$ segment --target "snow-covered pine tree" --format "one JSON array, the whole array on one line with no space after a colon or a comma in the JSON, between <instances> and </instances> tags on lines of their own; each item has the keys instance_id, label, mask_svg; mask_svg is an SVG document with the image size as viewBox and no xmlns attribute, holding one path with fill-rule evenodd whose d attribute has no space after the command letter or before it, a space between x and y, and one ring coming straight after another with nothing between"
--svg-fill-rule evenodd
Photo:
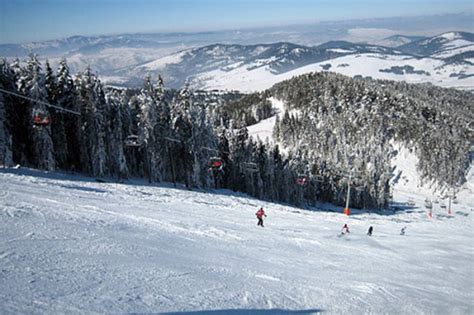
<instances>
[{"instance_id":1,"label":"snow-covered pine tree","mask_svg":"<svg viewBox=\"0 0 474 315\"><path fill-rule=\"evenodd\" d=\"M101 84L88 67L85 71L76 77L77 100L81 115L81 165L83 170L95 176L100 177L104 176L107 170L106 166L105 127L104 114L106 105L103 90Z\"/></svg>"},{"instance_id":2,"label":"snow-covered pine tree","mask_svg":"<svg viewBox=\"0 0 474 315\"><path fill-rule=\"evenodd\" d=\"M270 198L273 200L284 200L284 195L283 197L282 191L287 191L283 187L283 171L284 163L282 159L278 145L274 145L269 152L270 164L273 170L272 175L272 183L273 189L272 194Z\"/></svg>"},{"instance_id":3,"label":"snow-covered pine tree","mask_svg":"<svg viewBox=\"0 0 474 315\"><path fill-rule=\"evenodd\" d=\"M51 129L50 124L46 124L39 126L34 126L33 121L34 115L39 114L49 117L50 113L45 105L41 103L30 101L31 111L30 117L31 121L30 126L30 133L32 148L34 165L39 168L51 171L55 169L56 164L54 156L54 148L51 136ZM47 92L45 88L44 76L41 72L41 66L36 55L31 54L27 62L25 75L22 79L20 88L23 93L35 100L43 101L47 101Z\"/></svg>"},{"instance_id":4,"label":"snow-covered pine tree","mask_svg":"<svg viewBox=\"0 0 474 315\"><path fill-rule=\"evenodd\" d=\"M80 162L81 150L81 127L80 123L81 121L79 116L69 113L64 113L60 116L63 121L63 127L58 129L64 128L66 143L65 147L67 156L66 161L66 169L76 170L80 169L81 161ZM69 68L66 59L62 58L60 61L57 69L56 78L56 101L58 106L74 111L78 111L77 101L76 99L74 82L71 77ZM58 138L56 141L60 141Z\"/></svg>"},{"instance_id":5,"label":"snow-covered pine tree","mask_svg":"<svg viewBox=\"0 0 474 315\"><path fill-rule=\"evenodd\" d=\"M256 144L255 161L259 170L258 174L255 178L255 193L256 197L261 199L265 199L270 198L266 192L267 188L272 185L268 177L269 177L267 165L268 165L268 160L267 149L263 142L259 138Z\"/></svg>"},{"instance_id":6,"label":"snow-covered pine tree","mask_svg":"<svg viewBox=\"0 0 474 315\"><path fill-rule=\"evenodd\" d=\"M12 157L14 163L18 163L23 165L28 164L28 160L30 160L31 150L26 150L26 148L31 148L30 126L31 122L31 112L29 102L23 99L16 98L7 94L3 94L4 99L6 126L10 133ZM8 91L19 92L17 88L24 71L20 66L18 58L14 62L16 69L12 68L4 58L0 64L0 80L3 87Z\"/></svg>"},{"instance_id":7,"label":"snow-covered pine tree","mask_svg":"<svg viewBox=\"0 0 474 315\"><path fill-rule=\"evenodd\" d=\"M23 73L24 70L21 65L21 62L19 58L15 58L11 64L10 63L10 67L9 67L13 74L13 76L18 80L15 80L15 84L18 84L18 82Z\"/></svg>"},{"instance_id":8,"label":"snow-covered pine tree","mask_svg":"<svg viewBox=\"0 0 474 315\"><path fill-rule=\"evenodd\" d=\"M52 133L51 135L54 147L55 157L57 164L57 168L65 169L67 164L68 149L67 142L66 133L64 125L64 113L58 109L52 108L49 111L51 115L51 129ZM48 60L46 60L45 67L45 86L47 94L47 98L50 103L54 104L58 104L59 96L59 90L57 84L56 79L51 68Z\"/></svg>"},{"instance_id":9,"label":"snow-covered pine tree","mask_svg":"<svg viewBox=\"0 0 474 315\"><path fill-rule=\"evenodd\" d=\"M9 167L13 165L12 138L11 131L11 127L9 121L9 115L7 115L7 104L6 99L4 94L0 92L0 164L4 167ZM9 78L12 74L8 66L6 59L0 60L0 88L9 90L5 85L6 84L8 86Z\"/></svg>"},{"instance_id":10,"label":"snow-covered pine tree","mask_svg":"<svg viewBox=\"0 0 474 315\"><path fill-rule=\"evenodd\" d=\"M231 181L229 187L235 190L249 192L246 190L249 186L249 181L251 181L254 175L253 164L255 163L252 157L252 153L248 151L248 143L249 137L247 127L237 128L231 119L229 127L229 138L230 158L232 161L233 166L230 172Z\"/></svg>"},{"instance_id":11,"label":"snow-covered pine tree","mask_svg":"<svg viewBox=\"0 0 474 315\"><path fill-rule=\"evenodd\" d=\"M193 102L193 111L194 113L190 118L193 125L193 140L194 162L194 182L198 184L196 186L205 188L214 186L213 183L213 176L218 176L218 174L208 171L211 157L218 158L218 146L217 148L218 140L213 129L213 122L210 116L207 115L207 108L206 99L204 99L204 103Z\"/></svg>"},{"instance_id":12,"label":"snow-covered pine tree","mask_svg":"<svg viewBox=\"0 0 474 315\"><path fill-rule=\"evenodd\" d=\"M173 142L171 145L173 157L175 158L174 163L179 167L176 167L176 175L184 180L186 187L193 187L197 184L193 181L194 169L194 155L193 124L191 118L192 114L189 113L191 106L191 97L190 92L186 86L184 89L180 90L178 96L173 100L172 115L172 127L174 136L180 143Z\"/></svg>"},{"instance_id":13,"label":"snow-covered pine tree","mask_svg":"<svg viewBox=\"0 0 474 315\"><path fill-rule=\"evenodd\" d=\"M118 177L119 180L128 178L128 169L123 148L123 144L124 138L122 133L123 129L122 125L123 121L121 101L119 93L116 91L110 91L106 96L107 107L108 109L106 133L107 135L109 163L111 172Z\"/></svg>"},{"instance_id":14,"label":"snow-covered pine tree","mask_svg":"<svg viewBox=\"0 0 474 315\"><path fill-rule=\"evenodd\" d=\"M150 78L149 74L145 79L143 88L141 90L138 99L140 103L140 110L141 110L139 126L140 132L140 138L143 141L144 145L147 173L149 182L161 181L160 162L159 149L155 129L158 122L158 108L156 102L155 90Z\"/></svg>"},{"instance_id":15,"label":"snow-covered pine tree","mask_svg":"<svg viewBox=\"0 0 474 315\"><path fill-rule=\"evenodd\" d=\"M129 97L126 91L122 91L121 100L123 123L123 136L143 136L139 128L141 115L140 110L140 101L137 95L133 95ZM138 138L141 145L140 147L125 147L125 155L127 163L127 167L131 175L142 177L146 177L145 155L146 149L142 143L142 138Z\"/></svg>"},{"instance_id":16,"label":"snow-covered pine tree","mask_svg":"<svg viewBox=\"0 0 474 315\"><path fill-rule=\"evenodd\" d=\"M11 143L11 136L9 131L7 127L6 113L4 96L3 93L0 93L0 164L4 167L9 167L13 165L13 161ZM0 82L0 88L4 88L0 80Z\"/></svg>"},{"instance_id":17,"label":"snow-covered pine tree","mask_svg":"<svg viewBox=\"0 0 474 315\"><path fill-rule=\"evenodd\" d=\"M165 97L165 93L166 93L163 80L161 76L158 76L154 89L154 97L157 108L157 122L154 131L159 158L158 163L158 168L163 179L172 180L174 171L172 163L173 157L170 152L169 147L170 144L168 138L172 136L171 123L171 109Z\"/></svg>"},{"instance_id":18,"label":"snow-covered pine tree","mask_svg":"<svg viewBox=\"0 0 474 315\"><path fill-rule=\"evenodd\" d=\"M107 108L107 104L105 99L105 95L102 84L98 78L94 75L94 81L93 90L96 97L94 104L94 114L95 126L97 141L97 145L92 152L93 166L92 168L94 176L103 177L108 173L107 148L106 137L107 127L106 118Z\"/></svg>"}]
</instances>

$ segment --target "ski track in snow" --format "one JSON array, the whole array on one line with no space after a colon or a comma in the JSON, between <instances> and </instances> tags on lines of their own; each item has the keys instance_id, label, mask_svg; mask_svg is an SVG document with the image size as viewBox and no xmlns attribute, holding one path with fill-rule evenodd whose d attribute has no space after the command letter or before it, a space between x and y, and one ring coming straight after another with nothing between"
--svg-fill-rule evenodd
<instances>
[{"instance_id":1,"label":"ski track in snow","mask_svg":"<svg viewBox=\"0 0 474 315\"><path fill-rule=\"evenodd\" d=\"M461 194L459 204L453 206L456 214L450 218L437 209L433 219L428 218L422 206L423 196L402 186L395 196L396 201L405 202L407 198L413 198L417 204L413 209L385 215L361 213L348 217L336 212L312 211L261 201L224 190L209 193L155 185L150 186L140 181L133 181L129 184L99 183L90 178L23 169L13 170L0 170L0 312L4 314L171 312L240 310L254 312L286 310L343 313L467 314L474 312L473 235L473 197L469 189ZM264 229L256 226L255 211L262 205L268 211ZM336 237L344 223L348 223L352 231L347 239ZM364 235L370 225L374 225L374 237ZM399 236L399 230L406 225L406 236Z\"/></svg>"}]
</instances>

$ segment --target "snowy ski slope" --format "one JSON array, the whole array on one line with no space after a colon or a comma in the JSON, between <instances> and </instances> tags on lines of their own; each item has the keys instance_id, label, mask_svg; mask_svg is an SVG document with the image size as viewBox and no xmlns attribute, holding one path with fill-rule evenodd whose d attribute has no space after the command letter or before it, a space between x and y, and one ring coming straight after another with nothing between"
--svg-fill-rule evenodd
<instances>
[{"instance_id":1,"label":"snowy ski slope","mask_svg":"<svg viewBox=\"0 0 474 315\"><path fill-rule=\"evenodd\" d=\"M267 98L271 103L275 113L275 115L263 120L256 124L247 127L250 136L254 137L256 139L258 138L263 141L269 140L269 141L273 142L273 129L276 122L276 116L282 118L285 111L283 101L277 99L273 97Z\"/></svg>"},{"instance_id":2,"label":"snowy ski slope","mask_svg":"<svg viewBox=\"0 0 474 315\"><path fill-rule=\"evenodd\" d=\"M1 277L0 286L0 313L91 313L156 312L165 313L201 311L226 314L331 313L356 313L465 314L474 312L473 235L473 175L459 195L460 203L453 205L454 216L449 217L439 204L435 205L433 220L427 217L423 204L424 198L433 196L431 190L421 186L415 167L417 160L413 153L398 144L399 153L394 163L402 174L394 192L395 204L401 212L387 211L384 215L359 212L349 218L341 214L341 209L328 205L321 205L312 211L261 201L224 190L209 193L188 191L167 186L150 186L140 181L132 181L127 184L99 183L90 178L55 173L49 174L31 170L0 170L0 231L2 242L0 246ZM270 139L276 115L248 128L251 136ZM264 206L269 216L264 229L257 228L254 214L259 206ZM336 237L343 223L348 223L353 233L348 239ZM283 102L270 97L277 114L284 113ZM374 225L374 237L369 237L364 234L370 225ZM407 234L401 237L399 230L407 225ZM408 201L416 202L414 207L407 206Z\"/></svg>"},{"instance_id":3,"label":"snowy ski slope","mask_svg":"<svg viewBox=\"0 0 474 315\"><path fill-rule=\"evenodd\" d=\"M474 235L472 191L465 192L452 218L436 210L434 219L429 219L416 197L417 206L399 212L386 214L362 213L347 217L338 212L305 210L258 200L224 190L209 193L173 188L166 185L150 186L140 181L131 181L127 184L94 182L91 178L23 169L7 169L0 172L0 314L77 313L113 313L146 312L168 313L201 311L228 314L279 314L285 311L289 313L380 314L472 314L474 310L473 264L474 254L472 243ZM263 205L268 214L264 229L256 226L255 211ZM348 239L336 237L344 223L348 223L352 233ZM367 237L365 233L370 225L374 225L374 237ZM402 226L407 226L406 236L398 235Z\"/></svg>"}]
</instances>

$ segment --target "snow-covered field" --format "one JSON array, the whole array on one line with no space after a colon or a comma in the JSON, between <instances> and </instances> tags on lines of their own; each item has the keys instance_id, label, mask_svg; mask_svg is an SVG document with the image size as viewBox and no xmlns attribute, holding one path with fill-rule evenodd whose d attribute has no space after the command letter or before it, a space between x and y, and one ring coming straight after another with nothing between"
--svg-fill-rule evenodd
<instances>
[{"instance_id":1,"label":"snow-covered field","mask_svg":"<svg viewBox=\"0 0 474 315\"><path fill-rule=\"evenodd\" d=\"M454 214L451 218L436 210L433 219L428 219L418 197L416 206L396 213L361 213L346 217L339 212L311 211L257 200L223 190L211 192L189 191L164 185L151 186L140 181L98 183L91 178L23 169L7 169L0 172L0 314L64 313L194 312L279 314L283 310L296 314L316 312L343 314L353 313L394 314L472 314L474 310L473 239L474 235L472 191L465 192L460 204L454 205ZM255 211L263 205L268 214L264 229L256 226ZM348 239L336 237L344 223L348 223L352 233ZM370 225L374 226L374 234L371 238L365 234ZM402 226L407 226L406 235L398 235Z\"/></svg>"},{"instance_id":2,"label":"snow-covered field","mask_svg":"<svg viewBox=\"0 0 474 315\"><path fill-rule=\"evenodd\" d=\"M247 128L250 136L254 137L256 139L258 138L263 141L269 140L269 141L273 142L273 129L276 122L276 116L282 117L285 111L283 101L277 99L273 97L268 98L272 104L272 108L274 109L275 115L259 122L259 123L252 125Z\"/></svg>"},{"instance_id":3,"label":"snow-covered field","mask_svg":"<svg viewBox=\"0 0 474 315\"><path fill-rule=\"evenodd\" d=\"M268 66L249 69L248 65L237 65L225 70L219 69L203 73L193 78L192 82L196 87L210 89L232 89L246 92L261 91L267 89L280 82L302 74L313 72L330 71L353 77L359 75L364 77L369 76L375 79L382 79L400 81L405 81L409 83L423 83L428 82L440 86L471 90L474 85L474 77L469 77L462 79L451 75L461 73L470 74L474 72L474 66L453 64L445 66L444 61L431 58L415 58L403 55L389 55L369 53L349 55L301 67L294 70L279 74L274 74ZM411 66L417 71L423 71L426 73L410 73L398 74L380 71L389 69L395 66L400 67ZM331 65L326 71L322 68Z\"/></svg>"}]
</instances>

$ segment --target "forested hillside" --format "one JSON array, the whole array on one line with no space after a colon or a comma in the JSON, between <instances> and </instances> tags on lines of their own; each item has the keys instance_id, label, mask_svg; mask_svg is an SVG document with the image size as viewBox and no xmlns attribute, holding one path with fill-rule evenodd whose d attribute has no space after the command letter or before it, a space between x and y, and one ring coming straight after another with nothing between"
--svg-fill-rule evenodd
<instances>
[{"instance_id":1,"label":"forested hillside","mask_svg":"<svg viewBox=\"0 0 474 315\"><path fill-rule=\"evenodd\" d=\"M464 175L469 165L469 150L473 139L472 94L452 90L384 81L358 80L329 73L303 75L281 83L262 93L251 94L240 98L238 93L229 95L207 92L195 92L187 88L177 91L166 89L162 79L146 77L141 90L120 90L104 86L90 68L73 76L64 59L55 72L48 64L43 65L32 55L25 63L2 61L0 65L0 89L30 97L26 99L0 92L0 161L7 166L17 164L47 170L58 169L83 173L99 178L114 177L123 180L132 177L146 178L151 182L165 181L185 184L189 188L227 188L248 193L259 198L302 205L323 201L343 204L347 187L347 176L350 171L357 189L351 201L357 207L384 207L390 196L390 184L395 176L390 161L396 153L392 147L394 141L402 142L416 151L420 159L420 171L423 176L443 187L456 187L465 181ZM268 99L271 95L285 101L287 111L277 123L275 130L276 144L252 140L245 127L275 114ZM70 110L66 112L36 101L43 101ZM279 145L284 147L288 154L282 154Z\"/></svg>"},{"instance_id":2,"label":"forested hillside","mask_svg":"<svg viewBox=\"0 0 474 315\"><path fill-rule=\"evenodd\" d=\"M474 117L472 105L474 99L472 93L440 88L429 85L411 85L399 82L374 80L353 80L345 76L323 73L316 73L301 76L275 85L271 90L271 94L285 101L288 110L275 127L274 136L286 146L295 149L307 160L319 167L311 173L322 174L352 170L357 174L359 191L370 191L365 195L378 199L377 205L381 203L387 193L389 179L393 176L390 161L393 156L397 154L392 145L398 142L415 151L419 160L418 169L421 176L436 187L442 189L455 189L464 183L470 161L469 151L474 139L473 128Z\"/></svg>"}]
</instances>

